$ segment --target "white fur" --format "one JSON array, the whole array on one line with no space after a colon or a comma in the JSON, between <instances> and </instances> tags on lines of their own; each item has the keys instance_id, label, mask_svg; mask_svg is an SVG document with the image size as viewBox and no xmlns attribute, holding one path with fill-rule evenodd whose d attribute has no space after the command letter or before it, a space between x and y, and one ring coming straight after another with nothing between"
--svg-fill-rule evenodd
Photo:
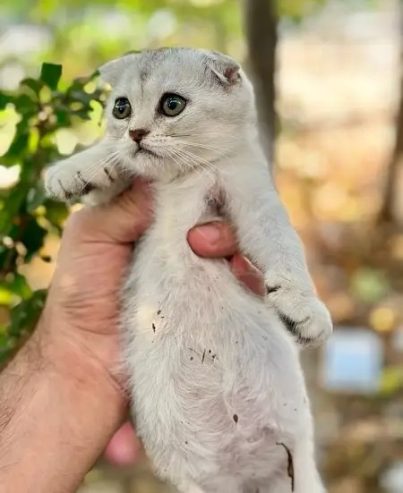
<instances>
[{"instance_id":1,"label":"white fur","mask_svg":"<svg viewBox=\"0 0 403 493\"><path fill-rule=\"evenodd\" d=\"M130 55L101 67L101 75L114 86L108 109L108 128L104 139L94 147L57 164L48 171L47 186L50 194L60 198L82 195L87 182L96 188L86 198L90 202L108 201L128 184L131 176L140 175L155 180L155 220L137 247L124 290L123 335L124 358L129 371L136 427L157 474L173 483L183 493L291 493L288 452L292 455L296 493L322 493L324 489L316 469L313 453L312 420L295 338L300 342L316 342L328 336L332 327L327 310L317 298L305 262L302 247L272 184L267 164L259 145L252 87L242 71L238 75L235 62L220 54L188 49L165 49ZM264 273L269 293L264 300L245 290L231 273L225 260L206 260L195 255L187 243L187 233L194 225L222 216L227 217L236 228L241 249ZM164 92L178 93L188 99L187 107L179 116L171 118L158 114L158 101ZM115 120L110 114L115 97L129 97L134 112L128 120ZM141 143L154 154L136 153L140 148L128 136L128 129L145 128L151 131Z\"/></svg>"}]
</instances>

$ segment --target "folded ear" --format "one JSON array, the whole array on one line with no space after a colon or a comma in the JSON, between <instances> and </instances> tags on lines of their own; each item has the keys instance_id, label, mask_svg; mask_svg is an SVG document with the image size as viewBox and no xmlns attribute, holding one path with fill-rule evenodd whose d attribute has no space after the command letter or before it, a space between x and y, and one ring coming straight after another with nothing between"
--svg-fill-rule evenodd
<instances>
[{"instance_id":1,"label":"folded ear","mask_svg":"<svg viewBox=\"0 0 403 493\"><path fill-rule=\"evenodd\" d=\"M132 53L111 61L105 64L98 68L98 71L103 81L109 84L113 87L114 86L124 70L138 55L134 53Z\"/></svg>"},{"instance_id":2,"label":"folded ear","mask_svg":"<svg viewBox=\"0 0 403 493\"><path fill-rule=\"evenodd\" d=\"M241 78L240 71L240 65L231 58L221 53L212 51L207 56L207 65L219 83L225 86L232 86L240 82Z\"/></svg>"}]
</instances>

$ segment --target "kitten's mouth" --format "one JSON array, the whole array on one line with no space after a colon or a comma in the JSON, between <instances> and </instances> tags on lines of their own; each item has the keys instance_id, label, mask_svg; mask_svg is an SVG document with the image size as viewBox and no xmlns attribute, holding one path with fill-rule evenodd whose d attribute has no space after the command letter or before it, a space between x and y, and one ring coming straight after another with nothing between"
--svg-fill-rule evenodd
<instances>
[{"instance_id":1,"label":"kitten's mouth","mask_svg":"<svg viewBox=\"0 0 403 493\"><path fill-rule=\"evenodd\" d=\"M134 157L139 154L147 154L156 158L160 158L162 156L160 156L156 153L143 145L140 145L139 143L137 150L134 152L133 157Z\"/></svg>"}]
</instances>

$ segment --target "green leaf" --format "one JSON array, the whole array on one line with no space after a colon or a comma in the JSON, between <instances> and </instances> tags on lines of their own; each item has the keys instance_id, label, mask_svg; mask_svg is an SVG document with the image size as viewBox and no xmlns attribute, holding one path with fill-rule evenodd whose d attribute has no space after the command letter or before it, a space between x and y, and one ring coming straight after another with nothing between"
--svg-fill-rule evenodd
<instances>
[{"instance_id":1,"label":"green leaf","mask_svg":"<svg viewBox=\"0 0 403 493\"><path fill-rule=\"evenodd\" d=\"M0 246L0 271L2 275L7 272L12 268L14 267L16 263L16 259L18 258L18 253L16 249L14 248L7 248L4 246Z\"/></svg>"},{"instance_id":2,"label":"green leaf","mask_svg":"<svg viewBox=\"0 0 403 493\"><path fill-rule=\"evenodd\" d=\"M0 305L10 305L12 301L13 295L9 288L5 283L1 282L0 283Z\"/></svg>"},{"instance_id":3,"label":"green leaf","mask_svg":"<svg viewBox=\"0 0 403 493\"><path fill-rule=\"evenodd\" d=\"M78 110L72 111L72 114L79 117L80 119L88 121L92 119L91 118L89 114L89 110L87 109L82 109Z\"/></svg>"},{"instance_id":4,"label":"green leaf","mask_svg":"<svg viewBox=\"0 0 403 493\"><path fill-rule=\"evenodd\" d=\"M93 95L89 94L86 93L82 91L74 90L69 93L69 97L70 97L72 102L79 102L89 107L90 103L93 98Z\"/></svg>"},{"instance_id":5,"label":"green leaf","mask_svg":"<svg viewBox=\"0 0 403 493\"><path fill-rule=\"evenodd\" d=\"M32 257L43 245L44 238L47 234L47 230L41 227L37 222L35 218L31 217L30 218L25 225L22 236L20 237L21 241L27 249L27 253L25 257L26 261L29 261Z\"/></svg>"},{"instance_id":6,"label":"green leaf","mask_svg":"<svg viewBox=\"0 0 403 493\"><path fill-rule=\"evenodd\" d=\"M5 299L4 297L8 293L11 298L12 295L16 295L22 299L29 299L32 295L32 291L26 280L24 276L17 272L13 273L13 274L6 276L6 280L0 283L0 291L3 295L2 303Z\"/></svg>"},{"instance_id":7,"label":"green leaf","mask_svg":"<svg viewBox=\"0 0 403 493\"><path fill-rule=\"evenodd\" d=\"M25 132L17 133L13 141L3 159L10 160L10 164L13 164L20 159L20 157L26 149L28 145L29 139L29 133L24 131Z\"/></svg>"},{"instance_id":8,"label":"green leaf","mask_svg":"<svg viewBox=\"0 0 403 493\"><path fill-rule=\"evenodd\" d=\"M58 127L66 127L70 125L71 123L71 111L69 111L69 109L65 107L60 106L54 108L54 112L56 116Z\"/></svg>"},{"instance_id":9,"label":"green leaf","mask_svg":"<svg viewBox=\"0 0 403 493\"><path fill-rule=\"evenodd\" d=\"M14 101L14 98L10 95L0 92L0 110L3 110L6 106L9 103Z\"/></svg>"},{"instance_id":10,"label":"green leaf","mask_svg":"<svg viewBox=\"0 0 403 493\"><path fill-rule=\"evenodd\" d=\"M61 227L68 215L68 210L65 204L60 202L55 201L48 199L45 203L46 211L45 216L54 226Z\"/></svg>"},{"instance_id":11,"label":"green leaf","mask_svg":"<svg viewBox=\"0 0 403 493\"><path fill-rule=\"evenodd\" d=\"M23 299L27 299L31 297L32 295L32 291L30 287L27 282L26 278L22 275L17 272L14 274L14 278L10 286L13 292L19 296Z\"/></svg>"},{"instance_id":12,"label":"green leaf","mask_svg":"<svg viewBox=\"0 0 403 493\"><path fill-rule=\"evenodd\" d=\"M51 89L56 90L62 73L62 66L57 64L43 63L42 65L40 79Z\"/></svg>"},{"instance_id":13,"label":"green leaf","mask_svg":"<svg viewBox=\"0 0 403 493\"><path fill-rule=\"evenodd\" d=\"M43 307L46 296L46 290L39 290L34 292L30 298L22 301L19 304L12 308L10 315L11 316L10 325L7 332L13 337L20 337L27 333L31 332L35 326Z\"/></svg>"},{"instance_id":14,"label":"green leaf","mask_svg":"<svg viewBox=\"0 0 403 493\"><path fill-rule=\"evenodd\" d=\"M15 339L10 337L9 335L5 333L6 334L0 334L0 365L4 364L11 356L13 351L15 347Z\"/></svg>"},{"instance_id":15,"label":"green leaf","mask_svg":"<svg viewBox=\"0 0 403 493\"><path fill-rule=\"evenodd\" d=\"M6 235L10 236L10 231L19 221L20 210L25 198L25 192L24 188L20 187L14 187L8 195L7 199L7 207L1 211L0 218L0 234ZM18 230L17 233L18 236Z\"/></svg>"},{"instance_id":16,"label":"green leaf","mask_svg":"<svg viewBox=\"0 0 403 493\"><path fill-rule=\"evenodd\" d=\"M22 94L13 100L17 111L19 113L25 117L33 116L33 115L37 114L38 110L38 105L33 98L26 94Z\"/></svg>"},{"instance_id":17,"label":"green leaf","mask_svg":"<svg viewBox=\"0 0 403 493\"><path fill-rule=\"evenodd\" d=\"M43 204L46 199L46 194L44 188L41 183L37 187L33 187L28 191L27 196L27 211L30 213L34 212L36 208Z\"/></svg>"},{"instance_id":18,"label":"green leaf","mask_svg":"<svg viewBox=\"0 0 403 493\"><path fill-rule=\"evenodd\" d=\"M38 97L39 93L43 86L43 82L39 80L31 78L27 78L23 80L22 80L20 84L21 87L27 87Z\"/></svg>"}]
</instances>

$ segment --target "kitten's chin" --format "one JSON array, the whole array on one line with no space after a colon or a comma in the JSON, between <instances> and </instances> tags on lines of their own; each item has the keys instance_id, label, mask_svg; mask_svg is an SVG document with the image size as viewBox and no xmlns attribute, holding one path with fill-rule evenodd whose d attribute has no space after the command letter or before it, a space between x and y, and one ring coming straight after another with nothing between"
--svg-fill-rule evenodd
<instances>
[{"instance_id":1,"label":"kitten's chin","mask_svg":"<svg viewBox=\"0 0 403 493\"><path fill-rule=\"evenodd\" d=\"M130 155L125 157L124 164L125 168L135 175L156 181L161 181L166 182L186 175L193 172L196 168L201 169L205 168L205 163L210 163L210 167L220 157L211 158L208 162L206 158L201 158L197 156L189 156L189 162L184 162L183 158L179 161L171 156L162 156L151 150L143 148Z\"/></svg>"},{"instance_id":2,"label":"kitten's chin","mask_svg":"<svg viewBox=\"0 0 403 493\"><path fill-rule=\"evenodd\" d=\"M141 149L131 156L125 158L124 162L124 166L134 174L145 178L155 180L161 178L164 174L164 163L163 158L152 152L145 149Z\"/></svg>"}]
</instances>

